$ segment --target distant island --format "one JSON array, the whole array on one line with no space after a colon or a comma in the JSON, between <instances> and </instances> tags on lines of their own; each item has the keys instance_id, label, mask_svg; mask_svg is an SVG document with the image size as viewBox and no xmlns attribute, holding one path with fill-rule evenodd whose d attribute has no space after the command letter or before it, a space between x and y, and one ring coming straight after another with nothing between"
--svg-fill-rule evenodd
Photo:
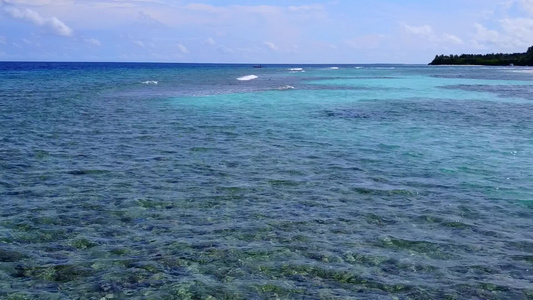
<instances>
[{"instance_id":1,"label":"distant island","mask_svg":"<svg viewBox=\"0 0 533 300\"><path fill-rule=\"evenodd\" d=\"M429 65L482 65L505 66L511 65L520 66L533 66L533 46L528 48L527 52L523 53L515 53L507 54L501 53L493 54L473 54L451 55L437 55Z\"/></svg>"}]
</instances>

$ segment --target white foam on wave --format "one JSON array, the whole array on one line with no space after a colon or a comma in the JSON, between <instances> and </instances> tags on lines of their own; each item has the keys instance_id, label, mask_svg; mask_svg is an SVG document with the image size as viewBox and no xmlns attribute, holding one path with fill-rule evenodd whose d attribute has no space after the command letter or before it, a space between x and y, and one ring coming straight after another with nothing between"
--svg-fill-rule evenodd
<instances>
[{"instance_id":1,"label":"white foam on wave","mask_svg":"<svg viewBox=\"0 0 533 300\"><path fill-rule=\"evenodd\" d=\"M290 85L286 85L278 87L278 90L289 90L294 89L294 87Z\"/></svg>"},{"instance_id":2,"label":"white foam on wave","mask_svg":"<svg viewBox=\"0 0 533 300\"><path fill-rule=\"evenodd\" d=\"M356 67L354 68L356 69L362 69L364 67L358 67L360 66Z\"/></svg>"},{"instance_id":3,"label":"white foam on wave","mask_svg":"<svg viewBox=\"0 0 533 300\"><path fill-rule=\"evenodd\" d=\"M289 71L296 72L304 72L303 68L290 68Z\"/></svg>"},{"instance_id":4,"label":"white foam on wave","mask_svg":"<svg viewBox=\"0 0 533 300\"><path fill-rule=\"evenodd\" d=\"M509 70L509 72L518 73L524 73L533 74L533 69L524 69L522 70Z\"/></svg>"},{"instance_id":5,"label":"white foam on wave","mask_svg":"<svg viewBox=\"0 0 533 300\"><path fill-rule=\"evenodd\" d=\"M331 67L328 69L335 70L339 69L339 67Z\"/></svg>"},{"instance_id":6,"label":"white foam on wave","mask_svg":"<svg viewBox=\"0 0 533 300\"><path fill-rule=\"evenodd\" d=\"M242 81L247 81L252 80L258 78L258 76L251 74L253 75L248 75L237 78L237 80Z\"/></svg>"},{"instance_id":7,"label":"white foam on wave","mask_svg":"<svg viewBox=\"0 0 533 300\"><path fill-rule=\"evenodd\" d=\"M149 80L149 81L140 82L143 84L153 85L157 85L158 83L158 81Z\"/></svg>"}]
</instances>

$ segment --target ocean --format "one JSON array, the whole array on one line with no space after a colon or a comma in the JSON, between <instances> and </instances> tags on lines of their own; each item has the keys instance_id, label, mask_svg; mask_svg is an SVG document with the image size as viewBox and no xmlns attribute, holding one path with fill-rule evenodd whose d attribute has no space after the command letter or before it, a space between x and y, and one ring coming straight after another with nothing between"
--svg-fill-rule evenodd
<instances>
[{"instance_id":1,"label":"ocean","mask_svg":"<svg viewBox=\"0 0 533 300\"><path fill-rule=\"evenodd\" d=\"M202 64L2 62L0 66L0 299L518 299L533 299L533 67L511 67L392 65L271 65L253 69L252 65Z\"/></svg>"}]
</instances>

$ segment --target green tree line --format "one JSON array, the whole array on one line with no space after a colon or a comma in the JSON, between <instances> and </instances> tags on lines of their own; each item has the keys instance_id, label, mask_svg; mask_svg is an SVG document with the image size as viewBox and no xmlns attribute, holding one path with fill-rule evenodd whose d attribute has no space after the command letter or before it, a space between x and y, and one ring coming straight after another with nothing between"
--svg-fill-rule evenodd
<instances>
[{"instance_id":1,"label":"green tree line","mask_svg":"<svg viewBox=\"0 0 533 300\"><path fill-rule=\"evenodd\" d=\"M429 65L484 65L505 66L509 65L524 66L533 66L533 46L528 48L527 52L523 53L515 53L507 54L503 53L481 54L443 55L437 55Z\"/></svg>"}]
</instances>

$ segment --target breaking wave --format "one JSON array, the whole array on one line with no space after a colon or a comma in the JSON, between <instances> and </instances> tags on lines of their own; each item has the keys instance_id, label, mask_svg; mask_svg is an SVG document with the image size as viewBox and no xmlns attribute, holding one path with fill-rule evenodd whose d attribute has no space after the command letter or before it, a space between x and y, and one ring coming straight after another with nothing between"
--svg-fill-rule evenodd
<instances>
[{"instance_id":1,"label":"breaking wave","mask_svg":"<svg viewBox=\"0 0 533 300\"><path fill-rule=\"evenodd\" d=\"M281 86L276 89L278 90L289 90L294 89L294 86L288 85L283 85L285 86Z\"/></svg>"},{"instance_id":2,"label":"breaking wave","mask_svg":"<svg viewBox=\"0 0 533 300\"><path fill-rule=\"evenodd\" d=\"M147 84L156 85L158 84L158 81L149 80L149 81L140 82L143 84Z\"/></svg>"},{"instance_id":3,"label":"breaking wave","mask_svg":"<svg viewBox=\"0 0 533 300\"><path fill-rule=\"evenodd\" d=\"M247 81L252 80L258 78L258 76L254 75L248 75L244 76L237 78L237 80L242 81Z\"/></svg>"},{"instance_id":4,"label":"breaking wave","mask_svg":"<svg viewBox=\"0 0 533 300\"><path fill-rule=\"evenodd\" d=\"M519 73L526 73L533 74L533 69L524 69L522 70L511 70L508 72Z\"/></svg>"}]
</instances>

